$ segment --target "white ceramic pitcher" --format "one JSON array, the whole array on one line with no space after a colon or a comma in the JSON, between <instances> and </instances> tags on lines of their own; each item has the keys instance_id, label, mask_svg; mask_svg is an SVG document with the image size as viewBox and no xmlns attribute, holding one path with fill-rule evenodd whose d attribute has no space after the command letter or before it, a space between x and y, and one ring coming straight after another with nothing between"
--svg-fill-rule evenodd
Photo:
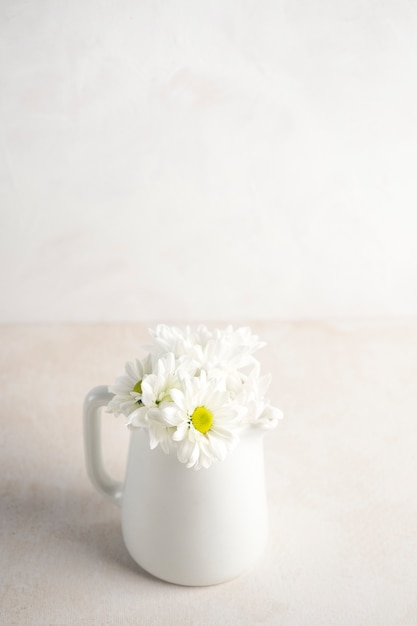
<instances>
[{"instance_id":1,"label":"white ceramic pitcher","mask_svg":"<svg viewBox=\"0 0 417 626\"><path fill-rule=\"evenodd\" d=\"M84 402L84 433L87 470L93 485L122 508L122 525L124 541L131 556L142 568L159 578L176 584L196 586L217 584L236 577L249 568L264 550L267 534L267 517L263 453L263 432L255 428L248 430L242 437L236 448L222 461L196 471L179 462L175 453L165 454L159 447L151 451L147 432L136 428L132 429L125 479L123 485L110 478L103 467L100 438L100 409L108 404L112 396L105 385L91 389Z\"/></svg>"}]
</instances>

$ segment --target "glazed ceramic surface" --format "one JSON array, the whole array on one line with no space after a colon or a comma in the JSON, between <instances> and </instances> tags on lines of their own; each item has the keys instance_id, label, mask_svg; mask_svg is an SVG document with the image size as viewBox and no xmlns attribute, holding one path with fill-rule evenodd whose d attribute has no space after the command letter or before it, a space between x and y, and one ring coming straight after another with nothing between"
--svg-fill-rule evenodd
<instances>
[{"instance_id":1,"label":"glazed ceramic surface","mask_svg":"<svg viewBox=\"0 0 417 626\"><path fill-rule=\"evenodd\" d=\"M123 535L126 546L133 559L149 573L172 583L195 586L216 584L234 578L250 567L263 550L267 535L267 517L263 454L263 437L260 431L253 429L244 434L237 446L224 461L213 464L210 468L196 471L179 462L175 453L166 454L159 448L151 451L147 433L141 429L132 429L124 484L117 483L108 476L102 462L100 440L100 408L106 405L112 396L105 386L93 388L86 398L84 408L85 443L87 470L94 486L102 493L121 506Z\"/></svg>"}]
</instances>

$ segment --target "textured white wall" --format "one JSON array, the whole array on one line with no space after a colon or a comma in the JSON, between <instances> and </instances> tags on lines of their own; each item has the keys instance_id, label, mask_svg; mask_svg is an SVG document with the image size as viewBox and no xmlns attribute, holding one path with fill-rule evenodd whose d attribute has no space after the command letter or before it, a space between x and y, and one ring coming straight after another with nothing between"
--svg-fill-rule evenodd
<instances>
[{"instance_id":1,"label":"textured white wall","mask_svg":"<svg viewBox=\"0 0 417 626\"><path fill-rule=\"evenodd\" d=\"M416 200L417 126L417 4L403 0L251 0L164 1L124 0L112 3L95 0L72 1L2 0L0 7L0 81L1 321L180 319L192 320L407 314L417 314Z\"/></svg>"}]
</instances>

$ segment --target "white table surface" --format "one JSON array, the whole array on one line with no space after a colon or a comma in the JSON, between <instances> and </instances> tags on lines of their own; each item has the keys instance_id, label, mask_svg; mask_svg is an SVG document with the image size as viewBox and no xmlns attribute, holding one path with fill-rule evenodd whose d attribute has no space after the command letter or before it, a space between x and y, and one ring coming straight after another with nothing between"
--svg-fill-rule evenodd
<instances>
[{"instance_id":1,"label":"white table surface","mask_svg":"<svg viewBox=\"0 0 417 626\"><path fill-rule=\"evenodd\" d=\"M273 373L270 397L287 415L276 430L265 437L265 455L270 521L270 537L267 551L251 571L228 583L208 588L181 587L159 581L142 571L130 558L122 541L119 510L93 490L84 469L81 412L84 395L94 385L111 383L122 372L125 361L143 354L139 347L148 342L146 325L134 324L0 326L1 427L0 432L0 623L5 625L120 624L202 626L235 625L338 626L415 626L417 622L417 320L390 321L254 323L250 327L269 343L258 355L264 371ZM128 434L123 419L104 414L103 434L106 463L115 477L123 477Z\"/></svg>"}]
</instances>

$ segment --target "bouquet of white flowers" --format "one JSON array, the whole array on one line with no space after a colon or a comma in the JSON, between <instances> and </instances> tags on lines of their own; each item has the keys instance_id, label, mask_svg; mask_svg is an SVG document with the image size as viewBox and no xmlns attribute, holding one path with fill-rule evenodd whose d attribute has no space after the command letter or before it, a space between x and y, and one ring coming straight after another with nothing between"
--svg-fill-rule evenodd
<instances>
[{"instance_id":1,"label":"bouquet of white flowers","mask_svg":"<svg viewBox=\"0 0 417 626\"><path fill-rule=\"evenodd\" d=\"M273 429L282 415L281 411L271 406L265 395L270 383L270 376L260 376L260 364L252 354L264 345L246 326L235 330L230 326L223 330L210 331L203 325L194 330L159 325L150 332L153 342L146 357L126 364L125 371L108 390L114 395L108 406L108 410L116 415L125 414L128 426L143 428L148 430L151 450L160 445L166 454L175 449L180 462L191 468L207 468L215 461L223 460L227 454L238 442L243 431L250 428Z\"/></svg>"}]
</instances>

